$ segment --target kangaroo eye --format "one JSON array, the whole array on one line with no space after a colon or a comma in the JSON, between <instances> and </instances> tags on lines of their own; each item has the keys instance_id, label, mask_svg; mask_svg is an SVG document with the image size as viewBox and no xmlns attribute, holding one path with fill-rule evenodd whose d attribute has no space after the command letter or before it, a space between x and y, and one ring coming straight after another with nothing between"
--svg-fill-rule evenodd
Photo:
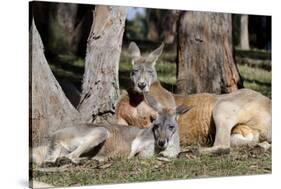
<instances>
[{"instance_id":1,"label":"kangaroo eye","mask_svg":"<svg viewBox=\"0 0 281 189\"><path fill-rule=\"evenodd\" d=\"M169 130L174 130L175 126L173 125L171 125L167 128L169 128Z\"/></svg>"},{"instance_id":2,"label":"kangaroo eye","mask_svg":"<svg viewBox=\"0 0 281 189\"><path fill-rule=\"evenodd\" d=\"M158 129L159 128L159 124L154 124L153 127L154 125L154 129Z\"/></svg>"},{"instance_id":3,"label":"kangaroo eye","mask_svg":"<svg viewBox=\"0 0 281 189\"><path fill-rule=\"evenodd\" d=\"M137 73L139 71L137 70L132 70L131 73L133 75Z\"/></svg>"},{"instance_id":4,"label":"kangaroo eye","mask_svg":"<svg viewBox=\"0 0 281 189\"><path fill-rule=\"evenodd\" d=\"M155 73L152 71L148 71L149 74L152 75Z\"/></svg>"}]
</instances>

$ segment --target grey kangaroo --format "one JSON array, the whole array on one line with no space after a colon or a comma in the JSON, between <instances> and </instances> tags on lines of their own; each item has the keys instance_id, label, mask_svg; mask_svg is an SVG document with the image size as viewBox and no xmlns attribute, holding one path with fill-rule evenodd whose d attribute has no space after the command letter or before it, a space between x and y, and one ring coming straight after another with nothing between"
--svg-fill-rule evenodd
<instances>
[{"instance_id":1,"label":"grey kangaroo","mask_svg":"<svg viewBox=\"0 0 281 189\"><path fill-rule=\"evenodd\" d=\"M184 106L174 107L170 109L163 108L153 97L146 94L145 97L146 102L156 111L155 117L149 128L142 129L135 127L130 127L122 125L117 125L89 124L81 126L64 128L57 131L51 136L51 143L47 146L42 146L33 150L33 161L39 165L45 162L55 162L60 157L66 157L76 164L85 156L91 156L92 159L101 160L105 160L110 157L118 155L128 155L128 158L132 158L136 155L146 158L158 153L166 157L176 157L180 151L179 137L176 119L176 115L187 111L188 107Z\"/></svg>"}]
</instances>

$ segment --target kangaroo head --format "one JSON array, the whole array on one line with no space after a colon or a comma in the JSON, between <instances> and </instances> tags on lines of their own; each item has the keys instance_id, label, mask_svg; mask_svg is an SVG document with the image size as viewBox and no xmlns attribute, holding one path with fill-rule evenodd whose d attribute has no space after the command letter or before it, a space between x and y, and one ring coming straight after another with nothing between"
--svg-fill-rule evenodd
<instances>
[{"instance_id":1,"label":"kangaroo head","mask_svg":"<svg viewBox=\"0 0 281 189\"><path fill-rule=\"evenodd\" d=\"M184 105L182 105L168 109L166 108L162 108L161 104L157 102L155 98L146 93L144 93L145 100L149 106L151 106L156 112L152 122L152 130L154 135L155 141L157 147L162 150L166 149L168 145L170 140L177 131L178 133L177 116L178 115L184 113L190 109L190 108Z\"/></svg>"},{"instance_id":2,"label":"kangaroo head","mask_svg":"<svg viewBox=\"0 0 281 189\"><path fill-rule=\"evenodd\" d=\"M131 57L132 59L132 69L130 74L131 82L132 80L134 90L139 93L145 92L149 91L150 85L157 80L157 75L155 67L156 62L162 53L164 45L163 43L156 49L147 56L142 56L138 47L135 42L131 42L128 49Z\"/></svg>"}]
</instances>

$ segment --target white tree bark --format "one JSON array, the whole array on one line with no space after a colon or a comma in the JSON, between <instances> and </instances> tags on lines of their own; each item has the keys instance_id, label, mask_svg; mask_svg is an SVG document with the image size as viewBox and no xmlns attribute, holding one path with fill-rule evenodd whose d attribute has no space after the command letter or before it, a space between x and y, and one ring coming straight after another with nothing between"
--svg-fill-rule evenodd
<instances>
[{"instance_id":1,"label":"white tree bark","mask_svg":"<svg viewBox=\"0 0 281 189\"><path fill-rule=\"evenodd\" d=\"M248 23L248 15L241 15L240 24L240 48L244 50L248 50L250 49L249 40Z\"/></svg>"},{"instance_id":2,"label":"white tree bark","mask_svg":"<svg viewBox=\"0 0 281 189\"><path fill-rule=\"evenodd\" d=\"M93 22L90 34L88 39L85 66L85 72L83 78L83 82L81 99L78 108L84 120L88 122L106 121L110 120L115 110L115 102L119 95L118 68L122 44L125 23L125 19L127 14L127 7L103 6L96 6L93 17Z\"/></svg>"}]
</instances>

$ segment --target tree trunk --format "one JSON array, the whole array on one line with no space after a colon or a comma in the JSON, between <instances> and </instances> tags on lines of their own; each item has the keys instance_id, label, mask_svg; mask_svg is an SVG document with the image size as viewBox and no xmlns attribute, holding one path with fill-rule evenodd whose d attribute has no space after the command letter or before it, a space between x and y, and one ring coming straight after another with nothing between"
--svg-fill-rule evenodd
<instances>
[{"instance_id":1,"label":"tree trunk","mask_svg":"<svg viewBox=\"0 0 281 189\"><path fill-rule=\"evenodd\" d=\"M73 107L64 94L59 84L53 75L50 69L44 54L43 44L34 22L33 20L30 32L30 67L31 72L30 77L30 82L31 91L30 100L31 104L30 109L31 136L32 140L32 146L37 146L46 142L50 134L58 129L73 125L79 121L79 112Z\"/></svg>"},{"instance_id":2,"label":"tree trunk","mask_svg":"<svg viewBox=\"0 0 281 189\"><path fill-rule=\"evenodd\" d=\"M83 82L81 99L78 108L84 120L88 122L105 121L110 121L115 110L115 102L119 95L118 68L121 50L126 15L127 13L127 8L123 7L105 6L96 6L94 13L94 19L88 40L85 67L85 72L83 78Z\"/></svg>"},{"instance_id":3,"label":"tree trunk","mask_svg":"<svg viewBox=\"0 0 281 189\"><path fill-rule=\"evenodd\" d=\"M147 17L146 16L147 28L147 39L153 41L158 41L160 36L159 32L160 28L159 30L160 15L161 14L160 10L154 9L146 9L146 13Z\"/></svg>"},{"instance_id":4,"label":"tree trunk","mask_svg":"<svg viewBox=\"0 0 281 189\"><path fill-rule=\"evenodd\" d=\"M147 18L147 38L152 41L157 41L161 40L167 44L174 44L176 40L176 27L178 14L176 10L170 10L152 9L148 9L146 10Z\"/></svg>"},{"instance_id":5,"label":"tree trunk","mask_svg":"<svg viewBox=\"0 0 281 189\"><path fill-rule=\"evenodd\" d=\"M166 10L163 16L161 24L162 28L161 35L161 40L166 44L175 44L176 42L176 32L177 24L176 20L178 20L178 11L174 10Z\"/></svg>"},{"instance_id":6,"label":"tree trunk","mask_svg":"<svg viewBox=\"0 0 281 189\"><path fill-rule=\"evenodd\" d=\"M221 93L228 93L237 89L237 84L240 78L233 58L232 39L232 29L231 14L199 12L181 12L178 24L178 52L177 59L178 57L177 66L177 93L198 93L207 92L220 94Z\"/></svg>"},{"instance_id":7,"label":"tree trunk","mask_svg":"<svg viewBox=\"0 0 281 189\"><path fill-rule=\"evenodd\" d=\"M248 15L241 15L240 22L240 43L239 47L244 50L249 50L250 48L249 44L249 40L248 23Z\"/></svg>"}]
</instances>

